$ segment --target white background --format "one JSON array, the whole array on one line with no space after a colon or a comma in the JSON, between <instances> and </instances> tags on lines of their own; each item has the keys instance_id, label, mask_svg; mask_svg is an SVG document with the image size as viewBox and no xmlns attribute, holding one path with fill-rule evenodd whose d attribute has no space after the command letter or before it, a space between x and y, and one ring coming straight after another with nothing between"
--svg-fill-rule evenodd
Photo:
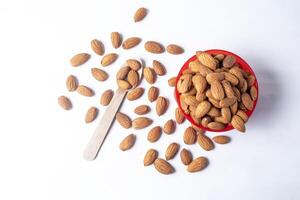
<instances>
[{"instance_id":1,"label":"white background","mask_svg":"<svg viewBox=\"0 0 300 200\"><path fill-rule=\"evenodd\" d=\"M282 1L278 0L250 1L231 0L223 1L146 1L114 0L76 1L0 0L0 7L0 138L0 199L6 200L29 199L70 199L74 200L119 199L139 200L170 199L174 200L185 199L271 199L286 199L295 200L300 198L300 172L299 87L300 4L295 0ZM247 133L243 134L233 131L226 133L232 137L232 142L227 145L217 145L213 151L206 152L196 145L186 147L182 141L182 134L188 123L177 127L176 133L172 135L163 135L157 143L149 144L146 139L149 128L141 131L124 130L115 122L97 160L91 162L85 161L82 157L83 150L94 130L96 123L84 124L85 111L92 105L99 107L101 116L105 109L98 104L101 91L110 88L116 88L114 77L119 66L128 58L135 56L143 57L149 66L154 58L164 63L168 72L166 76L159 78L155 85L161 88L161 94L170 98L170 108L164 116L157 118L153 109L149 115L154 121L154 125L162 125L167 119L174 118L176 103L172 97L173 90L167 86L168 78L175 75L186 59L193 55L196 50L205 50L214 48L229 50L243 57L252 67L258 77L260 93L257 109L247 125ZM193 174L187 173L178 156L170 162L177 169L175 174L168 176L159 174L152 166L144 168L142 162L144 154L149 147L156 148L162 158L166 147L172 141L180 142L181 146L192 150L194 157L202 155L207 156L210 161L209 167L201 172ZM129 51L115 50L111 47L109 39L111 31L120 31L124 37L137 36L143 38L143 43L147 40L157 40L163 44L176 43L185 47L185 53L179 56L172 56L166 53L162 55L151 55L143 50L143 44ZM107 52L117 52L120 56L116 63L104 69L110 74L110 79L102 84L91 78L90 67L100 67L100 57L93 54L90 48L90 40L95 38L103 41ZM92 87L96 92L96 96L92 98L83 97L65 90L65 79L70 74L76 75L81 83ZM69 63L70 57L79 52L87 52L92 54L92 59L84 65L73 69ZM129 133L135 133L137 137L136 145L129 152L121 152L118 148L119 141ZM56 102L59 95L66 95L71 98L75 108L68 112L61 109ZM135 24L132 19L134 11L141 6L148 8L149 13L146 19L140 23ZM133 108L137 105L147 103L146 94L136 102L124 102L122 110L134 118ZM150 88L144 81L143 87ZM210 137L217 134L207 133Z\"/></svg>"}]
</instances>

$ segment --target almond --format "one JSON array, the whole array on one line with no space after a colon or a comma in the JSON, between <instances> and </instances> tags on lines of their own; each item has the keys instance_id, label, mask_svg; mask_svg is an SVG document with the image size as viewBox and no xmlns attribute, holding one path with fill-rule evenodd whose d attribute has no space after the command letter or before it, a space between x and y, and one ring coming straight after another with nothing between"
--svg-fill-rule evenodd
<instances>
[{"instance_id":1,"label":"almond","mask_svg":"<svg viewBox=\"0 0 300 200\"><path fill-rule=\"evenodd\" d=\"M141 64L138 60L134 59L128 59L126 62L127 65L133 70L137 71L141 68Z\"/></svg>"},{"instance_id":2,"label":"almond","mask_svg":"<svg viewBox=\"0 0 300 200\"><path fill-rule=\"evenodd\" d=\"M176 78L178 77L170 77L172 78L168 79L168 85L171 87L175 87L176 83Z\"/></svg>"},{"instance_id":3,"label":"almond","mask_svg":"<svg viewBox=\"0 0 300 200\"><path fill-rule=\"evenodd\" d=\"M118 57L118 55L114 53L111 53L104 55L101 61L101 65L104 67L105 67L112 64L114 62L115 62Z\"/></svg>"},{"instance_id":4,"label":"almond","mask_svg":"<svg viewBox=\"0 0 300 200\"><path fill-rule=\"evenodd\" d=\"M130 118L126 114L119 112L116 114L116 119L121 126L127 129L131 128L132 124L132 122Z\"/></svg>"},{"instance_id":5,"label":"almond","mask_svg":"<svg viewBox=\"0 0 300 200\"><path fill-rule=\"evenodd\" d=\"M85 118L85 122L88 123L92 123L90 122L94 121L98 114L98 109L96 107L93 107L89 108L86 114Z\"/></svg>"},{"instance_id":6,"label":"almond","mask_svg":"<svg viewBox=\"0 0 300 200\"><path fill-rule=\"evenodd\" d=\"M196 73L200 73L203 77L206 77L208 74L214 72L211 69L206 66L202 64L197 60L193 61L189 63L189 68L192 72Z\"/></svg>"},{"instance_id":7,"label":"almond","mask_svg":"<svg viewBox=\"0 0 300 200\"><path fill-rule=\"evenodd\" d=\"M254 84L256 79L255 79L254 75L249 75L247 79L247 83L248 87L250 87Z\"/></svg>"},{"instance_id":8,"label":"almond","mask_svg":"<svg viewBox=\"0 0 300 200\"><path fill-rule=\"evenodd\" d=\"M197 50L196 55L197 57L200 62L201 63L209 68L213 70L215 70L217 66L217 63L215 59L209 54L204 52L198 51Z\"/></svg>"},{"instance_id":9,"label":"almond","mask_svg":"<svg viewBox=\"0 0 300 200\"><path fill-rule=\"evenodd\" d=\"M86 53L80 53L78 54L77 54L71 58L70 62L73 67L76 67L81 65L88 61L90 57L90 55Z\"/></svg>"},{"instance_id":10,"label":"almond","mask_svg":"<svg viewBox=\"0 0 300 200\"><path fill-rule=\"evenodd\" d=\"M150 107L147 105L139 105L141 106L137 106L134 110L134 113L139 115L143 115L149 113L150 111Z\"/></svg>"},{"instance_id":11,"label":"almond","mask_svg":"<svg viewBox=\"0 0 300 200\"><path fill-rule=\"evenodd\" d=\"M70 110L72 108L72 104L70 100L65 96L60 96L58 99L58 103L62 108L66 110Z\"/></svg>"},{"instance_id":12,"label":"almond","mask_svg":"<svg viewBox=\"0 0 300 200\"><path fill-rule=\"evenodd\" d=\"M160 96L157 98L156 105L156 112L158 116L160 116L164 114L167 110L169 102L168 101L165 97Z\"/></svg>"},{"instance_id":13,"label":"almond","mask_svg":"<svg viewBox=\"0 0 300 200\"><path fill-rule=\"evenodd\" d=\"M158 153L157 151L153 149L149 149L146 153L144 157L144 166L148 166L154 163L154 162L157 158L158 157Z\"/></svg>"},{"instance_id":14,"label":"almond","mask_svg":"<svg viewBox=\"0 0 300 200\"><path fill-rule=\"evenodd\" d=\"M96 68L92 68L91 71L92 74L95 79L99 81L103 81L107 80L108 76L108 74L104 71L100 69Z\"/></svg>"},{"instance_id":15,"label":"almond","mask_svg":"<svg viewBox=\"0 0 300 200\"><path fill-rule=\"evenodd\" d=\"M211 73L206 76L206 79L209 84L210 84L214 81L220 81L220 82L225 79L224 73L219 73L213 72L215 73Z\"/></svg>"},{"instance_id":16,"label":"almond","mask_svg":"<svg viewBox=\"0 0 300 200\"><path fill-rule=\"evenodd\" d=\"M229 107L235 103L236 102L236 98L235 97L233 98L226 98L222 99L219 103L220 107L225 108L225 107Z\"/></svg>"},{"instance_id":17,"label":"almond","mask_svg":"<svg viewBox=\"0 0 300 200\"><path fill-rule=\"evenodd\" d=\"M176 108L175 111L175 117L176 121L178 124L182 124L185 120L185 118L182 112L179 108Z\"/></svg>"},{"instance_id":18,"label":"almond","mask_svg":"<svg viewBox=\"0 0 300 200\"><path fill-rule=\"evenodd\" d=\"M236 102L231 106L230 107L231 112L233 115L237 113L238 107L238 102Z\"/></svg>"},{"instance_id":19,"label":"almond","mask_svg":"<svg viewBox=\"0 0 300 200\"><path fill-rule=\"evenodd\" d=\"M243 93L241 97L242 101L242 102L244 105L248 110L252 110L254 105L254 104L249 94L247 93Z\"/></svg>"},{"instance_id":20,"label":"almond","mask_svg":"<svg viewBox=\"0 0 300 200\"><path fill-rule=\"evenodd\" d=\"M236 113L237 116L238 114L239 118L240 116L242 120L246 123L248 120L248 116L244 111L240 110L239 109Z\"/></svg>"},{"instance_id":21,"label":"almond","mask_svg":"<svg viewBox=\"0 0 300 200\"><path fill-rule=\"evenodd\" d=\"M156 170L161 173L167 175L175 172L175 170L171 164L166 161L162 159L159 158L155 160L154 165Z\"/></svg>"},{"instance_id":22,"label":"almond","mask_svg":"<svg viewBox=\"0 0 300 200\"><path fill-rule=\"evenodd\" d=\"M204 127L208 127L208 124L212 121L210 117L206 116L207 117L203 117L201 121L201 125Z\"/></svg>"},{"instance_id":23,"label":"almond","mask_svg":"<svg viewBox=\"0 0 300 200\"><path fill-rule=\"evenodd\" d=\"M199 118L203 117L208 111L209 113L210 107L211 109L211 104L207 101L203 101L200 103L199 104L196 109L195 114L196 117Z\"/></svg>"},{"instance_id":24,"label":"almond","mask_svg":"<svg viewBox=\"0 0 300 200\"><path fill-rule=\"evenodd\" d=\"M66 83L66 87L68 91L74 91L76 90L78 86L78 82L76 77L72 75L71 75L69 76L68 77Z\"/></svg>"},{"instance_id":25,"label":"almond","mask_svg":"<svg viewBox=\"0 0 300 200\"><path fill-rule=\"evenodd\" d=\"M131 37L127 39L123 42L122 46L123 48L124 49L130 49L138 45L141 41L141 39L137 37Z\"/></svg>"},{"instance_id":26,"label":"almond","mask_svg":"<svg viewBox=\"0 0 300 200\"><path fill-rule=\"evenodd\" d=\"M174 133L176 128L176 124L174 120L171 119L167 121L164 125L163 129L164 133L169 134L167 135Z\"/></svg>"},{"instance_id":27,"label":"almond","mask_svg":"<svg viewBox=\"0 0 300 200\"><path fill-rule=\"evenodd\" d=\"M188 165L187 170L188 172L192 172L191 173L200 171L207 167L208 163L209 163L207 158L203 157L199 157L195 159Z\"/></svg>"},{"instance_id":28,"label":"almond","mask_svg":"<svg viewBox=\"0 0 300 200\"><path fill-rule=\"evenodd\" d=\"M94 96L94 91L88 87L83 85L79 85L76 91L80 94L84 96L85 96L89 97Z\"/></svg>"},{"instance_id":29,"label":"almond","mask_svg":"<svg viewBox=\"0 0 300 200\"><path fill-rule=\"evenodd\" d=\"M158 97L159 93L159 89L156 87L153 86L149 88L148 93L148 98L150 102L154 102Z\"/></svg>"},{"instance_id":30,"label":"almond","mask_svg":"<svg viewBox=\"0 0 300 200\"><path fill-rule=\"evenodd\" d=\"M116 75L116 79L119 80L124 80L127 76L128 72L130 71L130 67L126 66L121 68L120 68Z\"/></svg>"},{"instance_id":31,"label":"almond","mask_svg":"<svg viewBox=\"0 0 300 200\"><path fill-rule=\"evenodd\" d=\"M183 135L183 139L184 143L190 145L195 143L197 139L197 136L196 131L193 127L189 126L191 127L188 127L185 131Z\"/></svg>"},{"instance_id":32,"label":"almond","mask_svg":"<svg viewBox=\"0 0 300 200\"><path fill-rule=\"evenodd\" d=\"M234 56L228 55L224 58L222 65L223 63L223 67L227 68L231 68L236 62L236 58Z\"/></svg>"},{"instance_id":33,"label":"almond","mask_svg":"<svg viewBox=\"0 0 300 200\"><path fill-rule=\"evenodd\" d=\"M131 135L126 136L121 142L119 146L119 148L123 151L129 150L135 143L136 137L134 134L129 134Z\"/></svg>"},{"instance_id":34,"label":"almond","mask_svg":"<svg viewBox=\"0 0 300 200\"><path fill-rule=\"evenodd\" d=\"M218 135L220 136L216 136L212 138L215 143L221 144L225 144L229 143L231 139L230 138L230 137L223 135Z\"/></svg>"},{"instance_id":35,"label":"almond","mask_svg":"<svg viewBox=\"0 0 300 200\"><path fill-rule=\"evenodd\" d=\"M250 90L250 94L253 101L255 101L257 98L257 89L253 86L251 86Z\"/></svg>"},{"instance_id":36,"label":"almond","mask_svg":"<svg viewBox=\"0 0 300 200\"><path fill-rule=\"evenodd\" d=\"M139 74L134 70L130 70L127 76L127 80L130 84L131 86L136 87L138 85L139 81Z\"/></svg>"},{"instance_id":37,"label":"almond","mask_svg":"<svg viewBox=\"0 0 300 200\"><path fill-rule=\"evenodd\" d=\"M153 68L156 74L160 76L162 76L166 74L166 70L162 63L156 60L153 60Z\"/></svg>"},{"instance_id":38,"label":"almond","mask_svg":"<svg viewBox=\"0 0 300 200\"><path fill-rule=\"evenodd\" d=\"M180 155L181 160L184 165L189 165L192 161L192 155L190 151L184 148L184 149L181 150Z\"/></svg>"},{"instance_id":39,"label":"almond","mask_svg":"<svg viewBox=\"0 0 300 200\"><path fill-rule=\"evenodd\" d=\"M214 145L211 139L205 135L203 134L199 134L197 138L197 141L198 143L204 150L209 151L213 149L214 149Z\"/></svg>"},{"instance_id":40,"label":"almond","mask_svg":"<svg viewBox=\"0 0 300 200\"><path fill-rule=\"evenodd\" d=\"M91 41L91 47L94 52L99 55L103 55L104 53L104 47L103 43L96 39L95 39Z\"/></svg>"},{"instance_id":41,"label":"almond","mask_svg":"<svg viewBox=\"0 0 300 200\"><path fill-rule=\"evenodd\" d=\"M142 7L140 8L135 12L134 17L134 22L138 22L144 19L147 14L147 9Z\"/></svg>"},{"instance_id":42,"label":"almond","mask_svg":"<svg viewBox=\"0 0 300 200\"><path fill-rule=\"evenodd\" d=\"M144 46L145 50L151 53L158 54L163 53L165 50L163 46L157 42L153 41L147 41Z\"/></svg>"},{"instance_id":43,"label":"almond","mask_svg":"<svg viewBox=\"0 0 300 200\"><path fill-rule=\"evenodd\" d=\"M152 142L156 142L161 136L162 132L162 130L160 126L156 126L152 128L149 132L147 138L148 141L154 143Z\"/></svg>"},{"instance_id":44,"label":"almond","mask_svg":"<svg viewBox=\"0 0 300 200\"><path fill-rule=\"evenodd\" d=\"M135 100L139 98L143 95L144 91L144 88L139 87L137 88L136 88L130 91L127 95L127 99L131 101Z\"/></svg>"},{"instance_id":45,"label":"almond","mask_svg":"<svg viewBox=\"0 0 300 200\"><path fill-rule=\"evenodd\" d=\"M132 122L132 124L133 128L138 129L142 129L146 127L147 127L152 124L153 121L150 119L146 117L139 117L135 119Z\"/></svg>"},{"instance_id":46,"label":"almond","mask_svg":"<svg viewBox=\"0 0 300 200\"><path fill-rule=\"evenodd\" d=\"M128 89L132 88L132 87L129 82L128 82L124 80L117 80L117 83L120 88L124 90L128 90Z\"/></svg>"},{"instance_id":47,"label":"almond","mask_svg":"<svg viewBox=\"0 0 300 200\"><path fill-rule=\"evenodd\" d=\"M184 52L183 48L179 46L174 44L171 44L167 46L167 52L174 55L182 54Z\"/></svg>"},{"instance_id":48,"label":"almond","mask_svg":"<svg viewBox=\"0 0 300 200\"><path fill-rule=\"evenodd\" d=\"M179 93L185 93L189 91L192 85L192 75L188 74L183 74L185 75L182 75L178 81L176 86Z\"/></svg>"},{"instance_id":49,"label":"almond","mask_svg":"<svg viewBox=\"0 0 300 200\"><path fill-rule=\"evenodd\" d=\"M228 72L224 72L225 79L231 83L231 84L236 85L239 83L239 79L234 75Z\"/></svg>"},{"instance_id":50,"label":"almond","mask_svg":"<svg viewBox=\"0 0 300 200\"><path fill-rule=\"evenodd\" d=\"M240 68L238 67L233 67L228 71L239 79L239 80L244 79L243 75Z\"/></svg>"},{"instance_id":51,"label":"almond","mask_svg":"<svg viewBox=\"0 0 300 200\"><path fill-rule=\"evenodd\" d=\"M187 105L191 106L195 106L196 107L199 103L199 102L196 98L196 96L188 95L186 95L184 100Z\"/></svg>"},{"instance_id":52,"label":"almond","mask_svg":"<svg viewBox=\"0 0 300 200\"><path fill-rule=\"evenodd\" d=\"M207 124L207 126L209 129L216 130L222 130L226 127L225 126L223 123L217 122L211 122Z\"/></svg>"},{"instance_id":53,"label":"almond","mask_svg":"<svg viewBox=\"0 0 300 200\"><path fill-rule=\"evenodd\" d=\"M245 132L245 124L243 120L240 116L236 115L235 114L232 118L231 123L232 126L237 130L241 132Z\"/></svg>"},{"instance_id":54,"label":"almond","mask_svg":"<svg viewBox=\"0 0 300 200\"><path fill-rule=\"evenodd\" d=\"M109 104L112 98L114 93L113 92L111 89L107 89L109 90L104 91L101 96L100 100L100 104L104 106L110 105Z\"/></svg>"},{"instance_id":55,"label":"almond","mask_svg":"<svg viewBox=\"0 0 300 200\"><path fill-rule=\"evenodd\" d=\"M227 80L223 80L222 82L222 86L223 86L226 97L233 98L235 98L235 94L229 81Z\"/></svg>"},{"instance_id":56,"label":"almond","mask_svg":"<svg viewBox=\"0 0 300 200\"><path fill-rule=\"evenodd\" d=\"M178 152L180 147L179 144L175 143L171 143L167 148L165 154L166 161L167 160L173 159Z\"/></svg>"},{"instance_id":57,"label":"almond","mask_svg":"<svg viewBox=\"0 0 300 200\"><path fill-rule=\"evenodd\" d=\"M192 79L192 84L193 82L195 89L196 87L197 92L202 93L206 90L207 85L207 81L206 80L202 75L198 74L197 74L193 76Z\"/></svg>"},{"instance_id":58,"label":"almond","mask_svg":"<svg viewBox=\"0 0 300 200\"><path fill-rule=\"evenodd\" d=\"M149 84L153 84L156 80L156 78L155 73L153 69L149 67L145 67L143 70L143 73L144 77Z\"/></svg>"},{"instance_id":59,"label":"almond","mask_svg":"<svg viewBox=\"0 0 300 200\"><path fill-rule=\"evenodd\" d=\"M122 38L120 34L121 33L116 32L112 32L111 35L111 42L113 47L117 49L118 48L121 46L122 42Z\"/></svg>"},{"instance_id":60,"label":"almond","mask_svg":"<svg viewBox=\"0 0 300 200\"><path fill-rule=\"evenodd\" d=\"M213 98L217 100L222 100L225 96L223 88L220 82L218 81L213 81L211 84L211 90L210 88Z\"/></svg>"},{"instance_id":61,"label":"almond","mask_svg":"<svg viewBox=\"0 0 300 200\"><path fill-rule=\"evenodd\" d=\"M226 55L220 54L218 54L214 56L214 58L220 61L224 61L223 60L225 56Z\"/></svg>"}]
</instances>

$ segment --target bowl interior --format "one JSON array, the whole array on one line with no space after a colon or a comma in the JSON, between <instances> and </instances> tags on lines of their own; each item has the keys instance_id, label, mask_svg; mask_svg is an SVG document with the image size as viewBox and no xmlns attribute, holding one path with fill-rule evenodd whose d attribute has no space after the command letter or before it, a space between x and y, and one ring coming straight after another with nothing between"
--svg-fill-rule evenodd
<instances>
[{"instance_id":1,"label":"bowl interior","mask_svg":"<svg viewBox=\"0 0 300 200\"><path fill-rule=\"evenodd\" d=\"M177 102L179 108L187 119L194 125L204 130L210 131L213 132L222 132L232 130L233 128L230 124L226 126L223 130L214 130L204 127L200 124L201 125L196 124L195 122L189 114L184 113L183 109L182 109L179 96L179 92L177 90L177 83L183 71L189 67L189 63L197 59L196 55L194 55L184 63L178 74L176 79L175 92L175 98ZM257 90L257 94L259 97L258 84L257 79L255 75L255 74L251 68L242 58L235 54L224 50L213 49L211 50L206 50L207 53L215 55L218 54L231 55L235 57L237 62L244 71L248 72L254 76L255 78L254 86ZM247 111L246 114L250 117L255 109L256 107L257 102L258 98L254 101L254 105L252 110L251 111Z\"/></svg>"}]
</instances>

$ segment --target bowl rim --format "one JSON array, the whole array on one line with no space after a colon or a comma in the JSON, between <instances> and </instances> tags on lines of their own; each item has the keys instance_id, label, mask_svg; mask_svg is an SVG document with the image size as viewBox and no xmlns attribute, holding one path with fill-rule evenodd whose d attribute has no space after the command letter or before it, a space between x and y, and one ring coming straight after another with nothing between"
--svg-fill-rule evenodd
<instances>
[{"instance_id":1,"label":"bowl rim","mask_svg":"<svg viewBox=\"0 0 300 200\"><path fill-rule=\"evenodd\" d=\"M233 129L234 129L231 124L228 124L224 129L220 130L213 130L196 123L195 122L190 115L185 113L181 106L180 102L179 93L177 89L177 83L183 71L188 68L190 62L191 62L197 59L196 55L194 55L188 59L183 65L179 71L176 78L176 82L174 91L174 95L179 108L185 117L193 125L204 130L212 132L222 132L229 131ZM220 54L224 54L225 56L230 55L235 57L237 61L236 61L240 66L241 68L255 77L255 81L253 85L257 90L257 98L254 102L253 108L251 111L247 111L246 113L249 119L256 107L259 97L259 90L257 78L253 70L250 66L244 59L237 55L231 52L225 50L217 49L211 49L209 50L205 50L204 52L215 55Z\"/></svg>"}]
</instances>

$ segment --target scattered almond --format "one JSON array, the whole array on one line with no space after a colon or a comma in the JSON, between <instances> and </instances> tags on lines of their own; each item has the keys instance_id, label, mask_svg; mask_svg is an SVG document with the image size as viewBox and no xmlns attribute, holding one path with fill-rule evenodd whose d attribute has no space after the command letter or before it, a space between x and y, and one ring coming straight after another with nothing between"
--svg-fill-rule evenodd
<instances>
[{"instance_id":1,"label":"scattered almond","mask_svg":"<svg viewBox=\"0 0 300 200\"><path fill-rule=\"evenodd\" d=\"M149 132L147 137L148 141L152 143L157 141L161 136L162 132L162 130L160 126L156 126L152 128Z\"/></svg>"},{"instance_id":2,"label":"scattered almond","mask_svg":"<svg viewBox=\"0 0 300 200\"><path fill-rule=\"evenodd\" d=\"M130 118L126 114L119 112L116 114L116 119L121 126L127 129L131 128L132 124L132 122Z\"/></svg>"},{"instance_id":3,"label":"scattered almond","mask_svg":"<svg viewBox=\"0 0 300 200\"><path fill-rule=\"evenodd\" d=\"M158 54L163 53L165 50L163 46L157 42L153 41L147 41L144 46L145 50L151 53Z\"/></svg>"},{"instance_id":4,"label":"scattered almond","mask_svg":"<svg viewBox=\"0 0 300 200\"><path fill-rule=\"evenodd\" d=\"M122 38L120 34L121 33L116 32L112 32L111 35L111 40L112 46L116 49L120 47L122 43Z\"/></svg>"},{"instance_id":5,"label":"scattered almond","mask_svg":"<svg viewBox=\"0 0 300 200\"><path fill-rule=\"evenodd\" d=\"M88 87L83 85L80 85L78 86L76 91L80 94L84 96L85 96L89 97L94 96L94 91Z\"/></svg>"},{"instance_id":6,"label":"scattered almond","mask_svg":"<svg viewBox=\"0 0 300 200\"><path fill-rule=\"evenodd\" d=\"M139 117L137 118L132 121L132 125L134 129L142 129L147 127L152 124L153 121L150 119L146 117Z\"/></svg>"},{"instance_id":7,"label":"scattered almond","mask_svg":"<svg viewBox=\"0 0 300 200\"><path fill-rule=\"evenodd\" d=\"M188 127L185 131L183 135L183 139L184 143L190 145L195 143L197 139L197 134L194 128L190 126L191 127Z\"/></svg>"},{"instance_id":8,"label":"scattered almond","mask_svg":"<svg viewBox=\"0 0 300 200\"><path fill-rule=\"evenodd\" d=\"M104 53L104 46L102 42L96 39L95 39L91 41L91 47L94 52L99 55L103 55Z\"/></svg>"},{"instance_id":9,"label":"scattered almond","mask_svg":"<svg viewBox=\"0 0 300 200\"><path fill-rule=\"evenodd\" d=\"M143 70L143 74L145 79L149 84L153 84L156 80L156 76L154 75L156 75L153 69L149 67L145 67Z\"/></svg>"},{"instance_id":10,"label":"scattered almond","mask_svg":"<svg viewBox=\"0 0 300 200\"><path fill-rule=\"evenodd\" d=\"M147 9L142 7L140 8L135 12L134 17L134 22L138 22L144 19L147 14Z\"/></svg>"},{"instance_id":11,"label":"scattered almond","mask_svg":"<svg viewBox=\"0 0 300 200\"><path fill-rule=\"evenodd\" d=\"M185 120L185 118L182 112L179 108L176 108L175 111L175 117L176 121L178 124L182 124Z\"/></svg>"},{"instance_id":12,"label":"scattered almond","mask_svg":"<svg viewBox=\"0 0 300 200\"><path fill-rule=\"evenodd\" d=\"M178 77L171 77L168 81L168 85L171 87L175 87L176 83L176 78Z\"/></svg>"},{"instance_id":13,"label":"scattered almond","mask_svg":"<svg viewBox=\"0 0 300 200\"><path fill-rule=\"evenodd\" d=\"M164 133L169 134L167 135L174 133L176 128L176 124L174 120L171 119L167 121L164 125L163 129Z\"/></svg>"},{"instance_id":14,"label":"scattered almond","mask_svg":"<svg viewBox=\"0 0 300 200\"><path fill-rule=\"evenodd\" d=\"M141 41L141 39L137 37L132 37L128 38L124 41L122 45L123 49L130 49L138 45Z\"/></svg>"},{"instance_id":15,"label":"scattered almond","mask_svg":"<svg viewBox=\"0 0 300 200\"><path fill-rule=\"evenodd\" d=\"M167 46L167 52L174 55L182 54L184 52L183 48L179 46L174 44L171 44Z\"/></svg>"},{"instance_id":16,"label":"scattered almond","mask_svg":"<svg viewBox=\"0 0 300 200\"><path fill-rule=\"evenodd\" d=\"M103 81L107 80L108 76L108 74L104 71L100 69L96 68L92 68L91 71L92 74L95 79L99 81Z\"/></svg>"},{"instance_id":17,"label":"scattered almond","mask_svg":"<svg viewBox=\"0 0 300 200\"><path fill-rule=\"evenodd\" d=\"M60 96L58 99L58 103L62 108L66 110L70 110L72 108L72 104L70 100L65 96Z\"/></svg>"},{"instance_id":18,"label":"scattered almond","mask_svg":"<svg viewBox=\"0 0 300 200\"><path fill-rule=\"evenodd\" d=\"M184 148L183 148L180 153L180 157L183 164L185 165L189 165L192 161L192 155L190 151Z\"/></svg>"},{"instance_id":19,"label":"scattered almond","mask_svg":"<svg viewBox=\"0 0 300 200\"><path fill-rule=\"evenodd\" d=\"M107 89L109 90L104 91L101 96L100 100L100 104L104 106L110 105L109 104L112 98L114 93L113 92L111 89Z\"/></svg>"},{"instance_id":20,"label":"scattered almond","mask_svg":"<svg viewBox=\"0 0 300 200\"><path fill-rule=\"evenodd\" d=\"M119 146L119 148L123 151L129 150L134 145L136 138L137 137L133 134L129 134L131 135L126 136L121 142Z\"/></svg>"},{"instance_id":21,"label":"scattered almond","mask_svg":"<svg viewBox=\"0 0 300 200\"><path fill-rule=\"evenodd\" d=\"M166 161L162 159L159 158L155 160L154 165L156 170L161 173L167 175L175 172L175 170L171 164Z\"/></svg>"},{"instance_id":22,"label":"scattered almond","mask_svg":"<svg viewBox=\"0 0 300 200\"><path fill-rule=\"evenodd\" d=\"M162 76L166 74L166 70L162 63L156 60L153 60L153 64L151 65L153 65L153 69L157 75Z\"/></svg>"},{"instance_id":23,"label":"scattered almond","mask_svg":"<svg viewBox=\"0 0 300 200\"><path fill-rule=\"evenodd\" d=\"M117 83L120 88L124 90L128 90L128 89L132 88L132 87L128 81L122 80L117 80Z\"/></svg>"},{"instance_id":24,"label":"scattered almond","mask_svg":"<svg viewBox=\"0 0 300 200\"><path fill-rule=\"evenodd\" d=\"M167 110L169 102L168 101L165 97L160 96L157 98L156 105L156 112L158 116L160 116L164 114Z\"/></svg>"},{"instance_id":25,"label":"scattered almond","mask_svg":"<svg viewBox=\"0 0 300 200\"><path fill-rule=\"evenodd\" d=\"M98 109L96 107L93 107L89 108L86 114L85 118L85 122L88 123L92 123L90 122L94 121L98 114Z\"/></svg>"},{"instance_id":26,"label":"scattered almond","mask_svg":"<svg viewBox=\"0 0 300 200\"><path fill-rule=\"evenodd\" d=\"M131 86L136 87L138 85L139 81L139 74L134 70L130 70L127 75L127 80Z\"/></svg>"},{"instance_id":27,"label":"scattered almond","mask_svg":"<svg viewBox=\"0 0 300 200\"><path fill-rule=\"evenodd\" d=\"M141 106L137 106L134 110L134 113L140 115L144 115L150 112L150 107L146 105L139 105Z\"/></svg>"},{"instance_id":28,"label":"scattered almond","mask_svg":"<svg viewBox=\"0 0 300 200\"><path fill-rule=\"evenodd\" d=\"M124 80L129 72L130 71L130 67L126 66L121 68L120 68L116 75L116 79L119 80Z\"/></svg>"},{"instance_id":29,"label":"scattered almond","mask_svg":"<svg viewBox=\"0 0 300 200\"><path fill-rule=\"evenodd\" d=\"M90 55L86 53L82 53L78 54L72 57L70 61L71 65L74 67L80 66L81 65L88 61L90 57Z\"/></svg>"},{"instance_id":30,"label":"scattered almond","mask_svg":"<svg viewBox=\"0 0 300 200\"><path fill-rule=\"evenodd\" d=\"M66 87L68 91L74 91L76 90L78 86L78 82L76 77L72 75L71 75L69 76L68 77L66 83Z\"/></svg>"},{"instance_id":31,"label":"scattered almond","mask_svg":"<svg viewBox=\"0 0 300 200\"><path fill-rule=\"evenodd\" d=\"M104 67L105 67L112 64L114 62L115 62L118 57L118 55L114 53L111 53L104 55L101 61L101 65Z\"/></svg>"},{"instance_id":32,"label":"scattered almond","mask_svg":"<svg viewBox=\"0 0 300 200\"><path fill-rule=\"evenodd\" d=\"M175 143L171 143L167 148L165 154L166 161L167 160L173 159L178 152L180 147L179 144Z\"/></svg>"},{"instance_id":33,"label":"scattered almond","mask_svg":"<svg viewBox=\"0 0 300 200\"><path fill-rule=\"evenodd\" d=\"M192 172L191 173L200 171L207 167L208 163L208 159L204 157L199 157L195 159L188 165L187 170L188 172Z\"/></svg>"},{"instance_id":34,"label":"scattered almond","mask_svg":"<svg viewBox=\"0 0 300 200\"><path fill-rule=\"evenodd\" d=\"M198 143L204 150L209 151L213 149L214 149L214 144L210 138L203 134L198 134L197 141Z\"/></svg>"},{"instance_id":35,"label":"scattered almond","mask_svg":"<svg viewBox=\"0 0 300 200\"><path fill-rule=\"evenodd\" d=\"M151 86L148 91L148 99L150 102L154 102L158 97L159 93L159 89L157 87Z\"/></svg>"},{"instance_id":36,"label":"scattered almond","mask_svg":"<svg viewBox=\"0 0 300 200\"><path fill-rule=\"evenodd\" d=\"M140 87L138 87L134 89L129 92L128 91L127 98L127 99L131 101L135 100L139 98L143 95L144 91L144 88Z\"/></svg>"},{"instance_id":37,"label":"scattered almond","mask_svg":"<svg viewBox=\"0 0 300 200\"><path fill-rule=\"evenodd\" d=\"M230 138L230 137L223 135L218 135L220 136L216 136L211 139L216 143L221 144L225 144L229 143L231 139Z\"/></svg>"},{"instance_id":38,"label":"scattered almond","mask_svg":"<svg viewBox=\"0 0 300 200\"><path fill-rule=\"evenodd\" d=\"M141 64L138 60L134 59L128 59L126 62L127 65L133 70L137 71L141 68Z\"/></svg>"},{"instance_id":39,"label":"scattered almond","mask_svg":"<svg viewBox=\"0 0 300 200\"><path fill-rule=\"evenodd\" d=\"M149 149L146 153L144 157L144 166L148 166L154 163L154 162L157 158L158 157L158 153L157 151L153 149Z\"/></svg>"}]
</instances>

